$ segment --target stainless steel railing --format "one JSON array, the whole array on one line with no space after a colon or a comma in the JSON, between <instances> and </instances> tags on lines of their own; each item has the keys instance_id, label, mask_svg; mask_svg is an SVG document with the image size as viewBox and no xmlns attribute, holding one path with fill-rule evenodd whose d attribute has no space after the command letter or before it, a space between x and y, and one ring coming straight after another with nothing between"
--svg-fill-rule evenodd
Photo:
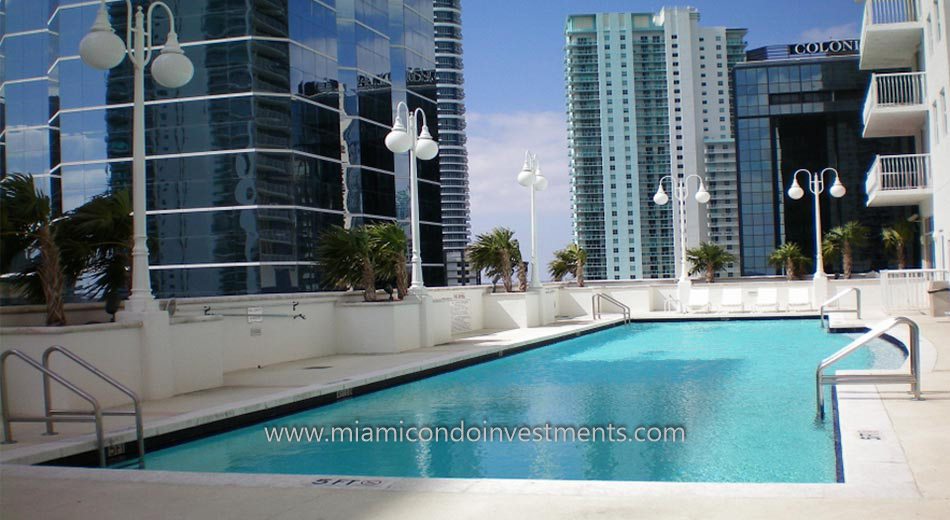
<instances>
[{"instance_id":1,"label":"stainless steel railing","mask_svg":"<svg viewBox=\"0 0 950 520\"><path fill-rule=\"evenodd\" d=\"M820 363L816 371L817 414L819 418L824 419L824 399L823 386L829 384L909 384L915 400L921 400L920 382L919 327L915 322L905 317L895 317L881 322L848 345ZM872 340L878 338L899 325L907 325L910 333L909 344L909 356L910 374L869 374L825 375L824 371L832 365L848 356L860 348L865 346Z\"/></svg>"},{"instance_id":2,"label":"stainless steel railing","mask_svg":"<svg viewBox=\"0 0 950 520\"><path fill-rule=\"evenodd\" d=\"M132 390L97 368L79 356L60 345L54 345L45 350L42 357L42 364L47 370L43 375L44 402L45 412L47 417L75 414L81 414L89 412L65 410L53 410L51 406L50 377L47 372L51 371L50 358L55 353L61 354L93 374L131 399L133 404L133 411L104 411L101 415L118 416L134 416L135 422L137 446L140 466L144 467L145 448L144 443L144 432L141 408L141 402L137 394ZM55 434L53 421L47 421L46 426L46 434L51 435Z\"/></svg>"},{"instance_id":3,"label":"stainless steel railing","mask_svg":"<svg viewBox=\"0 0 950 520\"><path fill-rule=\"evenodd\" d=\"M820 305L820 321L822 328L830 327L830 320L827 315L832 312L839 313L848 313L852 312L856 313L858 319L861 319L862 313L861 290L853 287L842 291ZM828 309L829 306L852 292L856 294L856 305L855 309Z\"/></svg>"},{"instance_id":4,"label":"stainless steel railing","mask_svg":"<svg viewBox=\"0 0 950 520\"><path fill-rule=\"evenodd\" d=\"M135 416L137 440L139 455L139 465L144 468L144 440L140 400L134 392L80 357L61 346L52 346L44 352L42 364L20 350L11 349L0 354L0 413L5 444L15 443L11 424L15 422L42 422L46 424L46 434L55 435L54 422L91 422L95 423L96 443L100 467L106 467L106 452L103 423L103 416ZM6 362L10 356L18 358L42 374L44 394L44 416L15 415L11 413L9 403L9 394L7 382ZM53 353L62 354L113 387L132 398L134 411L105 411L94 396L51 369L49 361ZM90 404L93 410L52 410L50 381L55 381Z\"/></svg>"},{"instance_id":5,"label":"stainless steel railing","mask_svg":"<svg viewBox=\"0 0 950 520\"><path fill-rule=\"evenodd\" d=\"M602 314L601 310L602 306L602 300L605 300L621 309L624 319L624 323L630 322L631 318L631 308L614 298L604 293L595 293L592 297L592 314L594 319L599 319Z\"/></svg>"}]
</instances>

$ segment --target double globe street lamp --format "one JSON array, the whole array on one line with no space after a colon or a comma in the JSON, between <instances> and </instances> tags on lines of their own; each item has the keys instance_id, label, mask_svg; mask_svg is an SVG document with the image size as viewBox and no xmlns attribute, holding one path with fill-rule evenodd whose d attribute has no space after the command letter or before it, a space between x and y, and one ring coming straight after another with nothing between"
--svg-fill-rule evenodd
<instances>
[{"instance_id":1,"label":"double globe street lamp","mask_svg":"<svg viewBox=\"0 0 950 520\"><path fill-rule=\"evenodd\" d=\"M392 129L386 137L385 142L386 147L395 154L409 153L410 165L410 206L411 234L411 265L412 269L410 291L417 294L425 293L420 246L420 225L417 166L416 159L425 160L430 160L436 157L439 151L438 143L433 139L429 131L424 111L419 108L411 111L405 102L400 101L397 106L395 119ZM421 116L422 129L417 134L418 120ZM408 125L403 123L402 114L404 108Z\"/></svg>"},{"instance_id":2,"label":"double globe street lamp","mask_svg":"<svg viewBox=\"0 0 950 520\"><path fill-rule=\"evenodd\" d=\"M833 198L842 198L846 193L846 187L841 183L838 170L828 167L819 172L811 172L806 169L798 169L793 176L793 182L787 192L788 196L794 200L800 200L804 195L804 190L798 182L798 174L803 173L807 176L809 191L813 194L814 200L815 239L816 249L816 266L813 281L821 284L827 277L823 267L822 233L819 195L825 191L825 174L834 173L834 182L828 191Z\"/></svg>"},{"instance_id":3,"label":"double globe street lamp","mask_svg":"<svg viewBox=\"0 0 950 520\"><path fill-rule=\"evenodd\" d=\"M523 167L517 178L518 182L523 186L529 188L530 194L531 247L531 254L530 265L531 271L529 288L534 289L539 289L543 286L540 281L539 268L537 260L537 237L536 226L535 193L538 191L544 191L548 185L548 181L542 174L537 156L529 151L526 151Z\"/></svg>"},{"instance_id":4,"label":"double globe street lamp","mask_svg":"<svg viewBox=\"0 0 950 520\"><path fill-rule=\"evenodd\" d=\"M146 194L144 69L151 61L151 73L154 80L163 87L172 89L181 87L190 81L194 72L193 64L181 49L175 29L174 14L164 2L157 1L148 6L146 13L140 5L135 9L133 26L133 7L130 1L126 0L127 13L126 36L125 42L116 34L110 24L105 5L105 0L101 0L95 21L89 32L80 42L79 50L82 61L93 68L105 70L117 67L127 55L134 69L133 92L133 170L132 186L133 210L132 290L125 310L137 313L145 312L156 308L149 277L146 219ZM160 53L153 62L152 22L154 10L158 7L163 8L169 17L170 29Z\"/></svg>"},{"instance_id":5,"label":"double globe street lamp","mask_svg":"<svg viewBox=\"0 0 950 520\"><path fill-rule=\"evenodd\" d=\"M694 195L695 200L702 205L708 203L711 197L706 188L704 179L698 175L692 174L681 178L668 175L660 179L657 191L653 197L654 203L661 206L667 204L670 199L663 186L663 182L669 179L674 197L678 204L680 244L680 269L678 285L678 291L680 311L684 313L686 300L690 286L687 263L687 219L686 202L689 196L689 180L695 177L698 181L697 189Z\"/></svg>"}]
</instances>

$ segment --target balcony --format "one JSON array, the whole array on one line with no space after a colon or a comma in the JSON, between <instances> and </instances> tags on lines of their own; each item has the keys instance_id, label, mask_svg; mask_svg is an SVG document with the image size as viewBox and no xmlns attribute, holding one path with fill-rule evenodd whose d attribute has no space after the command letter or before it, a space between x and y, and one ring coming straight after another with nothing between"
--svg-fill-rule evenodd
<instances>
[{"instance_id":1,"label":"balcony","mask_svg":"<svg viewBox=\"0 0 950 520\"><path fill-rule=\"evenodd\" d=\"M926 103L926 72L914 72L913 73L873 74L865 103L863 117L865 138L904 136L915 135L926 122L928 115Z\"/></svg>"},{"instance_id":2,"label":"balcony","mask_svg":"<svg viewBox=\"0 0 950 520\"><path fill-rule=\"evenodd\" d=\"M909 67L913 65L915 53L921 42L923 27L919 19L918 0L866 0L862 27L860 61L860 68L867 70Z\"/></svg>"},{"instance_id":3,"label":"balcony","mask_svg":"<svg viewBox=\"0 0 950 520\"><path fill-rule=\"evenodd\" d=\"M903 155L877 156L868 171L866 180L867 206L872 207L899 206L916 205L932 196L931 160L929 154L909 154Z\"/></svg>"}]
</instances>

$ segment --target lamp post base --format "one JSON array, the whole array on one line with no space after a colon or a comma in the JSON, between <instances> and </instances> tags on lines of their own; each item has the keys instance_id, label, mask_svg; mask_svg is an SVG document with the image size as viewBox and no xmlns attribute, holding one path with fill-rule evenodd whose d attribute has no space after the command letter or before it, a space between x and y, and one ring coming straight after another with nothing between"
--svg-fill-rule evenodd
<instances>
[{"instance_id":1,"label":"lamp post base","mask_svg":"<svg viewBox=\"0 0 950 520\"><path fill-rule=\"evenodd\" d=\"M688 278L680 278L677 284L677 290L679 305L679 313L686 313L687 303L691 288L691 280Z\"/></svg>"},{"instance_id":2,"label":"lamp post base","mask_svg":"<svg viewBox=\"0 0 950 520\"><path fill-rule=\"evenodd\" d=\"M123 310L117 313L117 318L121 321L127 321L122 319L123 315L139 315L144 313L155 312L160 310L158 302L153 296L149 295L146 296L133 294L129 299L124 302L123 306ZM133 317L132 320L137 320L138 318Z\"/></svg>"},{"instance_id":3,"label":"lamp post base","mask_svg":"<svg viewBox=\"0 0 950 520\"><path fill-rule=\"evenodd\" d=\"M829 285L827 276L823 273L816 273L813 279L813 292L815 301L813 307L818 308L828 297L828 285Z\"/></svg>"}]
</instances>

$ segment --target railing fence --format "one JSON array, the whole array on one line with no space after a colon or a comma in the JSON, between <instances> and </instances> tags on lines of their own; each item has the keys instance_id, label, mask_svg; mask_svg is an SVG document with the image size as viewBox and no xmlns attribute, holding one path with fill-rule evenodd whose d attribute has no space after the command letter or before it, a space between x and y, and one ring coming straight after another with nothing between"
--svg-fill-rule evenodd
<instances>
[{"instance_id":1,"label":"railing fence","mask_svg":"<svg viewBox=\"0 0 950 520\"><path fill-rule=\"evenodd\" d=\"M881 284L883 305L887 313L892 314L903 312L915 312L924 313L929 310L929 295L927 291L929 283L933 281L945 281L950 280L950 273L944 270L926 269L913 269L909 270L887 270L881 271Z\"/></svg>"}]
</instances>

